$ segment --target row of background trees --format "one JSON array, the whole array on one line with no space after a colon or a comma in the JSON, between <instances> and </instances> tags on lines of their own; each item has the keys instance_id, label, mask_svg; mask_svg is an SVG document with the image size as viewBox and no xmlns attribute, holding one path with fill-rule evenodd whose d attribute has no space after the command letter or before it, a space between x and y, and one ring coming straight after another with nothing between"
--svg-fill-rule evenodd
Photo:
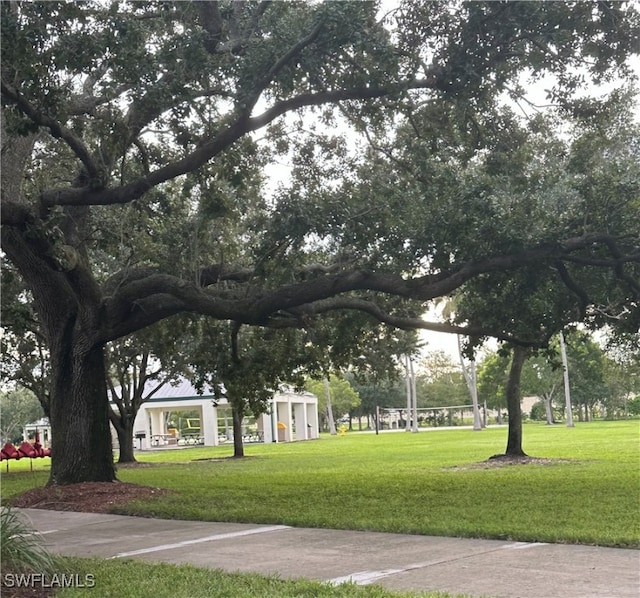
<instances>
[{"instance_id":1,"label":"row of background trees","mask_svg":"<svg viewBox=\"0 0 640 598\"><path fill-rule=\"evenodd\" d=\"M571 401L577 421L588 421L594 418L618 419L640 415L640 351L631 345L631 338L622 345L603 347L585 332L576 332L567 338L567 353L571 384ZM331 403L327 403L327 386L323 380L301 379L297 382L318 396L321 425L325 430L330 430L328 412L330 407L335 423L347 415L349 429L374 429L377 407L407 409L406 384L400 368L376 377L370 372L347 370L342 376L330 375L328 388ZM151 355L147 352L137 353L130 342L119 349L130 351L126 356L122 353L113 362L125 367L113 368L109 384L116 408L112 422L118 434L120 463L133 461L133 426L123 429L122 421L133 421L140 405L164 385L187 371L176 367L172 374L167 363L153 357L154 367L149 364ZM521 391L524 396L536 396L539 400L527 414L531 419L555 423L565 420L565 401L562 366L558 347L552 344L551 351L532 356L526 361L522 371ZM454 357L443 351L425 352L416 364L418 408L448 407L455 405L469 405L469 391L459 364ZM23 425L39 420L44 414L41 403L33 392L27 388L27 380L17 377L18 388L0 393L0 408L2 412L2 438L14 441L21 437ZM488 351L478 361L478 396L481 404L506 415L507 408L505 394L510 358L505 351ZM239 392L244 402L239 413L261 413L266 404L252 402L247 392L251 385L243 384ZM262 378L255 386L264 393L265 400L272 396ZM156 381L153 390L144 394L140 391L149 378ZM269 347L269 361L274 357L273 347ZM223 351L215 350L218 360ZM256 361L250 365L255 372ZM206 361L211 373L211 361ZM217 337L206 336L207 341Z\"/></svg>"},{"instance_id":2,"label":"row of background trees","mask_svg":"<svg viewBox=\"0 0 640 598\"><path fill-rule=\"evenodd\" d=\"M594 418L615 419L640 415L640 354L627 342L623 349L619 346L604 348L587 333L578 331L567 336L567 353L573 411L578 421L588 421ZM553 423L565 420L565 394L562 365L557 339L549 350L529 357L524 364L520 385L521 395L538 397L539 401L527 415L533 419ZM418 407L423 408L471 405L469 391L458 361L445 351L427 352L416 364ZM506 390L510 360L509 352L495 350L484 353L478 360L478 400L488 408L507 415ZM376 406L403 409L407 408L405 380L401 377L386 381L386 386L377 386L366 379L352 377L351 382L362 400L353 410L345 404L335 411L336 418L348 413L355 418L374 416Z\"/></svg>"}]
</instances>

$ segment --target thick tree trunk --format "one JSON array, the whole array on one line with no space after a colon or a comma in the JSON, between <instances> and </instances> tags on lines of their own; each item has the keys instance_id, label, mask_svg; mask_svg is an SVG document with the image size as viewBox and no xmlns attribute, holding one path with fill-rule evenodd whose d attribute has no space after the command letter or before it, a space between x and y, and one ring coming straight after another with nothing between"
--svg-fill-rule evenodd
<instances>
[{"instance_id":1,"label":"thick tree trunk","mask_svg":"<svg viewBox=\"0 0 640 598\"><path fill-rule=\"evenodd\" d=\"M242 409L238 407L236 403L232 401L232 414L233 426L234 448L234 458L240 458L244 457L244 448L242 436L242 423L244 416Z\"/></svg>"},{"instance_id":2,"label":"thick tree trunk","mask_svg":"<svg viewBox=\"0 0 640 598\"><path fill-rule=\"evenodd\" d=\"M49 243L42 229L35 233L13 227L2 226L2 249L19 270L34 297L34 302L50 354L50 397L49 414L52 430L52 459L49 483L63 485L84 482L110 482L115 480L107 394L103 345L97 332L102 324L99 290L83 260L84 256L69 245L62 248L75 258L65 265L55 256L60 247ZM83 220L76 210L74 223Z\"/></svg>"},{"instance_id":3,"label":"thick tree trunk","mask_svg":"<svg viewBox=\"0 0 640 598\"><path fill-rule=\"evenodd\" d=\"M522 420L521 399L520 384L522 369L527 356L527 349L517 346L513 348L512 360L506 388L506 400L509 419L508 424L508 436L507 447L505 453L508 456L526 456L522 448Z\"/></svg>"},{"instance_id":4,"label":"thick tree trunk","mask_svg":"<svg viewBox=\"0 0 640 598\"><path fill-rule=\"evenodd\" d=\"M114 426L118 437L119 449L119 454L118 463L132 463L136 462L134 451L134 435L133 424L135 416L128 415L123 418L118 418L118 422Z\"/></svg>"},{"instance_id":5,"label":"thick tree trunk","mask_svg":"<svg viewBox=\"0 0 640 598\"><path fill-rule=\"evenodd\" d=\"M52 432L52 459L49 483L63 485L89 481L96 482L110 482L116 480L109 423L108 404L103 353L102 347L92 348L82 354L69 338L68 346L52 352L52 372L53 380L50 412Z\"/></svg>"}]
</instances>

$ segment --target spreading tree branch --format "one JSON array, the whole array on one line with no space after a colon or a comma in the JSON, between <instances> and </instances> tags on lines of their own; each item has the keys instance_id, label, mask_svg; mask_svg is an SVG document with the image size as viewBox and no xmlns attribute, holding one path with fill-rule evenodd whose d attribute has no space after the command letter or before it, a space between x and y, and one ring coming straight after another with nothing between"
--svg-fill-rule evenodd
<instances>
[{"instance_id":1,"label":"spreading tree branch","mask_svg":"<svg viewBox=\"0 0 640 598\"><path fill-rule=\"evenodd\" d=\"M62 205L110 205L127 203L139 198L153 187L198 169L246 134L260 129L286 113L301 108L345 101L357 101L374 99L397 93L401 93L409 89L431 88L435 85L433 79L428 78L419 80L407 81L394 86L380 87L361 87L348 90L338 90L306 93L278 102L260 115L248 118L243 112L228 126L182 159L168 164L124 186L95 190L87 188L80 189L72 188L51 189L44 192L41 197L42 203L47 206Z\"/></svg>"},{"instance_id":2,"label":"spreading tree branch","mask_svg":"<svg viewBox=\"0 0 640 598\"><path fill-rule=\"evenodd\" d=\"M207 34L204 43L205 49L211 54L215 54L219 44L220 44L223 24L221 15L219 9L219 2L209 0L203 1L201 0L195 3L198 8L200 16L200 21L203 28Z\"/></svg>"},{"instance_id":3,"label":"spreading tree branch","mask_svg":"<svg viewBox=\"0 0 640 598\"><path fill-rule=\"evenodd\" d=\"M471 325L463 326L453 324L446 322L435 322L427 321L421 318L396 315L382 309L379 305L372 301L346 297L335 297L308 305L290 312L296 319L303 318L306 323L309 317L340 310L352 310L367 313L376 320L392 327L407 330L421 329L430 331L455 334L474 337L493 337L499 340L532 347L537 346L548 341L548 338L524 339L492 328ZM289 321L285 318L281 319L274 318L269 325L276 328L283 327L300 326L300 321L294 322Z\"/></svg>"},{"instance_id":4,"label":"spreading tree branch","mask_svg":"<svg viewBox=\"0 0 640 598\"><path fill-rule=\"evenodd\" d=\"M102 184L102 177L100 169L97 167L88 149L81 140L77 137L69 130L53 118L38 110L28 102L26 98L15 89L3 80L1 82L1 89L2 95L14 101L19 110L33 122L39 126L47 128L51 131L52 136L64 140L85 167L86 171L94 186Z\"/></svg>"},{"instance_id":5,"label":"spreading tree branch","mask_svg":"<svg viewBox=\"0 0 640 598\"><path fill-rule=\"evenodd\" d=\"M211 277L211 287L201 288L196 283L165 274L156 273L124 281L114 294L104 301L105 320L112 323L111 328L103 331L107 341L115 334L129 333L165 317L184 311L189 311L246 324L269 326L282 317L282 313L319 309L330 301L346 301L345 294L356 291L376 292L409 300L424 302L453 293L465 283L482 274L498 271L506 271L545 261L555 264L573 252L610 241L611 236L592 234L565 240L561 243L540 245L512 255L499 255L457 265L446 271L407 279L392 273L380 273L357 269L319 274L311 279L273 289L260 287L247 276L250 285L239 283L236 288L215 285L215 277ZM374 308L362 303L362 310L372 312ZM492 331L492 335L503 334L499 331ZM422 327L419 319L413 323ZM470 334L470 329L465 327L465 334Z\"/></svg>"}]
</instances>

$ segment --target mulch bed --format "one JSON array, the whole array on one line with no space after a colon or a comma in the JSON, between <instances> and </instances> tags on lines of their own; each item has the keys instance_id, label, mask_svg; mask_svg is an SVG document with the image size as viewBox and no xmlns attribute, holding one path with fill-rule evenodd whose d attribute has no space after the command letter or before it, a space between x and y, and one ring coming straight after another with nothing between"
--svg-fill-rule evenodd
<instances>
[{"instance_id":1,"label":"mulch bed","mask_svg":"<svg viewBox=\"0 0 640 598\"><path fill-rule=\"evenodd\" d=\"M134 500L153 498L168 493L168 490L124 482L88 482L63 486L50 486L32 489L11 500L11 506L23 508L33 508L66 511L108 513L114 506L124 504Z\"/></svg>"},{"instance_id":2,"label":"mulch bed","mask_svg":"<svg viewBox=\"0 0 640 598\"><path fill-rule=\"evenodd\" d=\"M555 465L575 463L576 462L567 459L555 458L542 458L526 456L515 456L499 454L493 456L486 460L481 462L462 466L455 466L444 469L455 470L484 469L493 469L510 466L521 465Z\"/></svg>"}]
</instances>

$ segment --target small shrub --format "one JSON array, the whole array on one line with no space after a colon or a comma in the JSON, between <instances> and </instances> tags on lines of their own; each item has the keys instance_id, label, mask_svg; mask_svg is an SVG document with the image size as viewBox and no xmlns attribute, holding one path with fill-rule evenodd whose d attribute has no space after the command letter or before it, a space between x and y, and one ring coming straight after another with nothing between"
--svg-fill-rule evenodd
<instances>
[{"instance_id":1,"label":"small shrub","mask_svg":"<svg viewBox=\"0 0 640 598\"><path fill-rule=\"evenodd\" d=\"M531 409L530 416L531 420L536 421L546 421L546 411L544 403L542 401L538 401L533 405Z\"/></svg>"},{"instance_id":2,"label":"small shrub","mask_svg":"<svg viewBox=\"0 0 640 598\"><path fill-rule=\"evenodd\" d=\"M640 395L638 395L628 401L628 411L630 415L640 415Z\"/></svg>"}]
</instances>

